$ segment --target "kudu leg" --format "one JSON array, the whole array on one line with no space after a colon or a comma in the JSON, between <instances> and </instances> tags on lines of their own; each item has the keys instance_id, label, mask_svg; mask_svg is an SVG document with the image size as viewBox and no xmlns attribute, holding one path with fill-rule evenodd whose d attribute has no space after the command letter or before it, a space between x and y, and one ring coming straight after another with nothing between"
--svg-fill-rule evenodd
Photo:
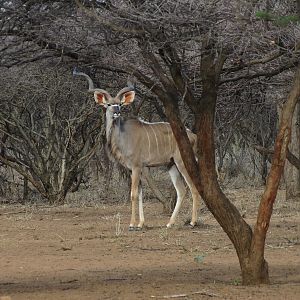
<instances>
[{"instance_id":1,"label":"kudu leg","mask_svg":"<svg viewBox=\"0 0 300 300\"><path fill-rule=\"evenodd\" d=\"M167 225L168 228L172 226L174 224L180 208L184 197L186 193L186 187L185 187L183 179L180 174L176 166L174 165L170 168L169 172L172 182L176 190L177 196L176 204L173 212L168 224Z\"/></svg>"},{"instance_id":2,"label":"kudu leg","mask_svg":"<svg viewBox=\"0 0 300 300\"><path fill-rule=\"evenodd\" d=\"M144 224L144 215L143 206L143 202L142 187L141 182L140 180L139 187L139 223L137 229L140 230L141 230Z\"/></svg>"},{"instance_id":3,"label":"kudu leg","mask_svg":"<svg viewBox=\"0 0 300 300\"><path fill-rule=\"evenodd\" d=\"M134 230L136 225L136 216L137 200L139 192L139 186L141 174L141 169L139 168L135 168L132 170L131 179L131 207L132 209L131 214L131 218L129 228L129 230ZM143 211L142 201L141 197L142 195L141 193L139 204L139 212ZM142 224L144 222L143 220Z\"/></svg>"},{"instance_id":4,"label":"kudu leg","mask_svg":"<svg viewBox=\"0 0 300 300\"><path fill-rule=\"evenodd\" d=\"M181 173L190 189L192 196L193 201L192 214L192 218L190 224L193 228L197 223L197 220L198 208L200 204L200 196L190 177L187 172L182 161L175 161L175 163L180 173Z\"/></svg>"}]
</instances>

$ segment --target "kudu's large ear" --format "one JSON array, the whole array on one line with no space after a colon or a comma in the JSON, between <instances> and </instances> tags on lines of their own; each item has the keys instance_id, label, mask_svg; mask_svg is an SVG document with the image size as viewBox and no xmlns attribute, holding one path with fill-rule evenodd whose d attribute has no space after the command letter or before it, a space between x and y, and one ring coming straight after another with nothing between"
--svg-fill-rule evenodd
<instances>
[{"instance_id":1,"label":"kudu's large ear","mask_svg":"<svg viewBox=\"0 0 300 300\"><path fill-rule=\"evenodd\" d=\"M135 96L135 92L133 91L127 91L129 92L125 92L122 96L121 100L121 104L126 105L127 105L131 104L134 100Z\"/></svg>"},{"instance_id":2,"label":"kudu's large ear","mask_svg":"<svg viewBox=\"0 0 300 300\"><path fill-rule=\"evenodd\" d=\"M95 102L99 104L104 106L104 105L108 104L108 100L109 96L108 94L102 91L94 91L94 96Z\"/></svg>"},{"instance_id":3,"label":"kudu's large ear","mask_svg":"<svg viewBox=\"0 0 300 300\"><path fill-rule=\"evenodd\" d=\"M124 105L128 105L132 103L134 100L135 95L134 88L133 86L127 86L119 91L116 97L120 102L120 104Z\"/></svg>"}]
</instances>

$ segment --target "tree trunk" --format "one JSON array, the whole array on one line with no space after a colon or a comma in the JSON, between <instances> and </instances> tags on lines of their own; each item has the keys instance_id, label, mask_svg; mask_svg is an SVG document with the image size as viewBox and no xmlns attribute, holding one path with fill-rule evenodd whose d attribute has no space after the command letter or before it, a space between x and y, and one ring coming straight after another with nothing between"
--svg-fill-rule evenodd
<instances>
[{"instance_id":1,"label":"tree trunk","mask_svg":"<svg viewBox=\"0 0 300 300\"><path fill-rule=\"evenodd\" d=\"M198 165L194 157L191 146L187 137L185 128L183 126L176 108L168 102L166 108L166 113L169 120L186 168L202 198L207 206L228 236L234 245L239 259L241 268L244 269L247 264L250 246L251 245L252 233L250 226L245 222L237 209L227 198L221 190L218 183L215 167L214 127L215 106L217 97L216 88L209 83L205 88L206 92L203 92L203 96L201 100L195 122L195 126L197 134L198 154ZM207 82L215 83L209 78ZM263 277L263 282L266 281L263 275L259 277ZM267 276L268 272L262 272ZM242 271L243 275L248 272ZM262 270L264 270L264 266L261 266Z\"/></svg>"},{"instance_id":2,"label":"tree trunk","mask_svg":"<svg viewBox=\"0 0 300 300\"><path fill-rule=\"evenodd\" d=\"M144 168L143 171L143 176L145 179L147 183L153 194L163 206L163 212L169 214L174 210L174 206L173 208L172 205L174 201L173 192L169 194L171 194L171 199L167 199L159 189L154 181L148 168ZM176 202L176 194L175 196L175 204ZM175 189L172 190L175 191Z\"/></svg>"},{"instance_id":3,"label":"tree trunk","mask_svg":"<svg viewBox=\"0 0 300 300\"><path fill-rule=\"evenodd\" d=\"M250 227L244 220L237 209L228 199L221 190L216 179L214 149L214 140L213 135L214 131L214 108L216 95L206 95L199 111L199 117L196 121L198 142L198 149L199 167L201 171L201 180L203 191L201 195L209 209L228 236L232 242L234 246L239 259L240 266L242 271L242 276L243 284L266 283L269 281L267 263L263 260L258 268L249 269L252 265L252 258L250 258L249 253L252 237L252 231Z\"/></svg>"},{"instance_id":4,"label":"tree trunk","mask_svg":"<svg viewBox=\"0 0 300 300\"><path fill-rule=\"evenodd\" d=\"M214 126L215 111L217 96L217 80L218 74L215 67L213 56L207 56L202 59L203 89L202 96L200 102L198 103L195 121L195 125L197 136L198 156L198 168L190 144L187 139L185 129L182 124L175 106L170 100L165 102L166 113L169 120L186 168L196 187L203 199L205 203L232 242L238 255L244 284L250 284L265 283L269 282L268 270L268 266L264 259L257 259L256 253L251 254L252 231L250 227L244 220L237 209L228 199L221 190L217 180L217 176L215 166ZM256 261L253 265L254 259Z\"/></svg>"},{"instance_id":5,"label":"tree trunk","mask_svg":"<svg viewBox=\"0 0 300 300\"><path fill-rule=\"evenodd\" d=\"M296 168L289 162L287 162L285 168L286 192L286 199L294 199L300 197L300 170ZM291 141L289 147L290 152L296 156L296 157L300 158L300 103L296 107L292 121L292 128Z\"/></svg>"},{"instance_id":6,"label":"tree trunk","mask_svg":"<svg viewBox=\"0 0 300 300\"><path fill-rule=\"evenodd\" d=\"M23 177L23 195L22 204L25 204L28 199L29 189L28 183L28 179L24 176Z\"/></svg>"},{"instance_id":7,"label":"tree trunk","mask_svg":"<svg viewBox=\"0 0 300 300\"><path fill-rule=\"evenodd\" d=\"M266 179L268 174L267 162L268 164L268 156L266 154L262 154L264 155L261 155L261 177L263 185L267 184L266 183Z\"/></svg>"},{"instance_id":8,"label":"tree trunk","mask_svg":"<svg viewBox=\"0 0 300 300\"><path fill-rule=\"evenodd\" d=\"M64 204L66 195L67 193L67 191L60 191L58 192L48 193L47 198L49 202L49 203L53 205L53 204L58 205Z\"/></svg>"},{"instance_id":9,"label":"tree trunk","mask_svg":"<svg viewBox=\"0 0 300 300\"><path fill-rule=\"evenodd\" d=\"M292 89L288 96L288 98L284 105L282 110L279 131L276 138L272 163L265 190L260 203L258 214L250 249L249 256L249 260L245 266L245 278L243 277L245 283L248 284L265 283L258 278L259 272L262 277L264 274L260 268L264 265L267 272L267 265L264 259L264 252L266 235L269 225L274 203L277 193L281 177L283 172L291 136L292 120L295 107L300 98L300 67L296 72Z\"/></svg>"}]
</instances>

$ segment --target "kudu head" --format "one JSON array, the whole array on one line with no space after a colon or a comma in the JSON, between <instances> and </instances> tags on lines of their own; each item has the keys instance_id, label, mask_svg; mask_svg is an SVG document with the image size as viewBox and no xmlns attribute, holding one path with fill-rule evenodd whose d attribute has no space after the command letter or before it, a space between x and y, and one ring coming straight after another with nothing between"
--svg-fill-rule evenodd
<instances>
[{"instance_id":1,"label":"kudu head","mask_svg":"<svg viewBox=\"0 0 300 300\"><path fill-rule=\"evenodd\" d=\"M131 104L134 100L135 94L133 86L123 88L119 91L115 97L113 97L106 91L102 89L95 88L92 80L86 73L80 72L74 67L73 73L74 77L75 75L84 76L88 80L89 84L89 92L94 94L94 98L97 103L106 108L106 113L112 117L117 119L120 115L122 105L127 105Z\"/></svg>"}]
</instances>

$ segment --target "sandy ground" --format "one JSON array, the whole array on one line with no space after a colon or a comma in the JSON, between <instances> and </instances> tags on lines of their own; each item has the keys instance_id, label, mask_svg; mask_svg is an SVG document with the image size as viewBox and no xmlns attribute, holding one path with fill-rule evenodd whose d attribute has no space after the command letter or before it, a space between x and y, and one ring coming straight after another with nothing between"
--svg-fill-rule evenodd
<instances>
[{"instance_id":1,"label":"sandy ground","mask_svg":"<svg viewBox=\"0 0 300 300\"><path fill-rule=\"evenodd\" d=\"M147 228L140 232L127 232L130 212L129 203L103 203L93 206L71 204L58 207L7 205L0 207L0 299L134 299L300 299L300 215L299 204L287 203L279 197L274 211L266 245L266 258L270 267L271 284L252 287L242 286L238 260L230 241L208 211L204 207L199 215L203 225L193 229L184 226L184 222L190 213L190 204L187 200L173 229L165 229L169 217L163 214L160 203L145 202L145 211ZM246 221L253 225L260 192L254 191L239 190L228 192L229 196L245 216Z\"/></svg>"}]
</instances>

